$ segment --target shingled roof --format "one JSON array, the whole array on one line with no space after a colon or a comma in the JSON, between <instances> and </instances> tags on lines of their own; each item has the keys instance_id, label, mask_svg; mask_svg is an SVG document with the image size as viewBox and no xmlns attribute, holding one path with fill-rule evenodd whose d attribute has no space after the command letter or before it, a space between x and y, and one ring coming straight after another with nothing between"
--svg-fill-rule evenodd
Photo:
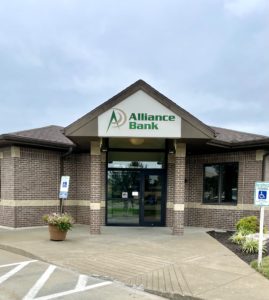
<instances>
[{"instance_id":1,"label":"shingled roof","mask_svg":"<svg viewBox=\"0 0 269 300\"><path fill-rule=\"evenodd\" d=\"M216 135L214 140L213 141L217 143L219 142L222 143L233 146L240 145L249 144L253 144L262 142L267 143L269 142L269 138L268 136L260 135L249 133L237 131L229 129L222 128L210 126L215 131Z\"/></svg>"},{"instance_id":2,"label":"shingled roof","mask_svg":"<svg viewBox=\"0 0 269 300\"><path fill-rule=\"evenodd\" d=\"M47 146L64 147L64 148L68 147L75 146L75 144L63 134L64 127L53 125L49 126L21 131L4 134L0 135L0 140L5 141L12 141L20 143L35 144Z\"/></svg>"},{"instance_id":3,"label":"shingled roof","mask_svg":"<svg viewBox=\"0 0 269 300\"><path fill-rule=\"evenodd\" d=\"M30 144L44 146L58 147L63 148L73 147L76 145L64 135L64 127L53 125L49 126L5 134L0 135L0 142L13 142L17 142L23 144ZM235 148L244 146L253 146L263 144L269 145L269 137L267 136L237 131L229 129L222 128L211 126L211 128L215 131L216 135L215 139L211 140L209 143L227 145L225 146Z\"/></svg>"}]
</instances>

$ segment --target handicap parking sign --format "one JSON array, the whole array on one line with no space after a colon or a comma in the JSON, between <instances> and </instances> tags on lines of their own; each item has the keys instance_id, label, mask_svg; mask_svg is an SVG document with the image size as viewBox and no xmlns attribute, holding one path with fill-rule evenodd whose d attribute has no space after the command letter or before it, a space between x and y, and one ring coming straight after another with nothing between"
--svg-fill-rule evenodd
<instances>
[{"instance_id":1,"label":"handicap parking sign","mask_svg":"<svg viewBox=\"0 0 269 300\"><path fill-rule=\"evenodd\" d=\"M267 196L269 192L269 182L256 182L255 185L254 202L255 205L262 206L269 206L269 200Z\"/></svg>"},{"instance_id":2,"label":"handicap parking sign","mask_svg":"<svg viewBox=\"0 0 269 300\"><path fill-rule=\"evenodd\" d=\"M69 188L70 176L62 176L61 179L60 187L59 198L63 199L67 199L68 195Z\"/></svg>"},{"instance_id":3,"label":"handicap parking sign","mask_svg":"<svg viewBox=\"0 0 269 300\"><path fill-rule=\"evenodd\" d=\"M259 190L258 193L258 199L265 199L263 200L267 199L267 191Z\"/></svg>"},{"instance_id":4,"label":"handicap parking sign","mask_svg":"<svg viewBox=\"0 0 269 300\"><path fill-rule=\"evenodd\" d=\"M68 185L66 181L65 180L62 184L63 189L64 188L67 188L67 184Z\"/></svg>"}]
</instances>

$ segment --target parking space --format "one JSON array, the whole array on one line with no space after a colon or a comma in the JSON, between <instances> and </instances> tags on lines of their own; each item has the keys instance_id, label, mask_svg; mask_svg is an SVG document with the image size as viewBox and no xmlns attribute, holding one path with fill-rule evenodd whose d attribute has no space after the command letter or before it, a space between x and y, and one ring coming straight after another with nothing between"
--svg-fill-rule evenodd
<instances>
[{"instance_id":1,"label":"parking space","mask_svg":"<svg viewBox=\"0 0 269 300\"><path fill-rule=\"evenodd\" d=\"M83 274L79 274L72 271L36 260L27 259L22 256L0 250L0 300L7 300L12 299L33 300L68 299L130 299L130 297L137 299L160 299L160 298L125 287L107 280L104 280Z\"/></svg>"}]
</instances>

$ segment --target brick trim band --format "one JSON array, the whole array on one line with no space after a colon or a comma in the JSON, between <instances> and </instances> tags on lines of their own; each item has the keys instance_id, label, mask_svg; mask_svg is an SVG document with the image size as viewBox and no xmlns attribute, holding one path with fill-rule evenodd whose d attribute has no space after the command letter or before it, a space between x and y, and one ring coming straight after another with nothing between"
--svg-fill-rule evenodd
<instances>
[{"instance_id":1,"label":"brick trim band","mask_svg":"<svg viewBox=\"0 0 269 300\"><path fill-rule=\"evenodd\" d=\"M7 200L4 199L0 200L0 208L1 206L14 207L29 207L33 206L40 207L58 206L59 204L59 200L55 199L57 200ZM64 200L64 206L86 206L90 207L90 201L88 200Z\"/></svg>"},{"instance_id":2,"label":"brick trim band","mask_svg":"<svg viewBox=\"0 0 269 300\"><path fill-rule=\"evenodd\" d=\"M101 203L90 203L90 209L93 210L100 210L101 208Z\"/></svg>"},{"instance_id":3,"label":"brick trim band","mask_svg":"<svg viewBox=\"0 0 269 300\"><path fill-rule=\"evenodd\" d=\"M184 211L184 204L174 204L173 210L176 212L177 211Z\"/></svg>"},{"instance_id":4,"label":"brick trim band","mask_svg":"<svg viewBox=\"0 0 269 300\"><path fill-rule=\"evenodd\" d=\"M194 208L205 209L224 210L239 210L239 211L243 210L247 210L256 211L260 209L259 207L254 205L255 204L246 204L228 205L211 205L195 202L188 202L190 203L185 203L187 209L188 208ZM268 210L269 208L266 208L265 206L265 210Z\"/></svg>"}]
</instances>

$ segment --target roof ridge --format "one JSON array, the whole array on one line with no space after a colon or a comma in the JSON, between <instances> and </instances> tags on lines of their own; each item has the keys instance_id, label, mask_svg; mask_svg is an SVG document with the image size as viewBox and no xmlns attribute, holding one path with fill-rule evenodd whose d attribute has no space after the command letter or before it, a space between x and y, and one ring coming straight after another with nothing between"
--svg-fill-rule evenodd
<instances>
[{"instance_id":1,"label":"roof ridge","mask_svg":"<svg viewBox=\"0 0 269 300\"><path fill-rule=\"evenodd\" d=\"M52 127L56 127L60 129L64 129L64 127L63 126L55 125L49 125L45 126L34 128L22 130L13 132L5 133L9 135L17 134L21 133L26 132L37 130L48 128Z\"/></svg>"}]
</instances>

